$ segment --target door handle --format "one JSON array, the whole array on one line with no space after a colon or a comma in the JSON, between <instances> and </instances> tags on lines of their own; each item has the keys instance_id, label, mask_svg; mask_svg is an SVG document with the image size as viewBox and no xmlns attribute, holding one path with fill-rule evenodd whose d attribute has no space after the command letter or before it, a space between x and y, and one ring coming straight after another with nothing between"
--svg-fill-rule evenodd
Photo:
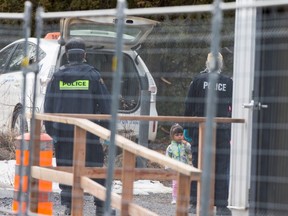
<instances>
[{"instance_id":1,"label":"door handle","mask_svg":"<svg viewBox=\"0 0 288 216\"><path fill-rule=\"evenodd\" d=\"M256 102L253 100L250 101L252 102L245 104L243 104L243 108L246 108L255 110L259 110L268 108L268 105L266 104L261 104L261 102Z\"/></svg>"},{"instance_id":2,"label":"door handle","mask_svg":"<svg viewBox=\"0 0 288 216\"><path fill-rule=\"evenodd\" d=\"M258 105L259 109L258 107L259 110L263 108L265 109L269 107L268 106L267 104L261 104L259 101Z\"/></svg>"},{"instance_id":3,"label":"door handle","mask_svg":"<svg viewBox=\"0 0 288 216\"><path fill-rule=\"evenodd\" d=\"M243 104L243 108L245 108L252 109L253 107L253 110L255 105L254 100L250 100L252 101L249 103L247 103Z\"/></svg>"}]
</instances>

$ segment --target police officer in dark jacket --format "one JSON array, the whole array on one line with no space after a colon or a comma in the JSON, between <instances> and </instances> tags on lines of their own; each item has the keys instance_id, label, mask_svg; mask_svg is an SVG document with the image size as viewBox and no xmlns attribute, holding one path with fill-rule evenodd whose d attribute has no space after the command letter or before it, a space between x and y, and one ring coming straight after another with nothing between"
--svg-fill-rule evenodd
<instances>
[{"instance_id":1,"label":"police officer in dark jacket","mask_svg":"<svg viewBox=\"0 0 288 216\"><path fill-rule=\"evenodd\" d=\"M205 116L206 96L208 89L211 88L215 89L218 97L216 117L231 117L232 93L232 87L233 83L231 78L221 74L221 70L223 66L223 56L219 53L217 57L219 69L218 72L218 79L215 86L211 86L209 82L209 73L212 69L213 59L212 53L209 53L207 58L205 71L202 72L196 76L190 84L188 94L185 101L185 109L184 116L192 116L203 117ZM217 124L216 150L215 185L215 205L217 209L216 215L231 215L231 211L227 207L228 203L229 183L230 153L230 148L231 128L230 124ZM184 127L184 138L188 141L192 142L191 148L192 152L192 163L194 167L198 167L198 124L193 123ZM196 205L197 191L196 193L197 186L196 182L193 181L191 185L191 210L194 214Z\"/></svg>"},{"instance_id":2,"label":"police officer in dark jacket","mask_svg":"<svg viewBox=\"0 0 288 216\"><path fill-rule=\"evenodd\" d=\"M59 71L54 74L48 86L45 98L44 112L49 113L70 113L93 114L110 114L111 97L98 71L94 68L86 63L85 62L85 42L80 38L72 38L66 43L65 48L68 64L60 67ZM74 126L66 124L51 122L45 122L46 132L54 138L56 160L57 166L72 166L73 154L73 148ZM87 133L86 154L86 167L99 167L103 166L104 158L104 153L98 137L90 133ZM63 185L60 184L61 194L61 204L66 206L65 212L66 216L71 214L71 186ZM95 198L94 200L96 207L96 215L104 215L104 202ZM104 186L105 182L103 179L94 180ZM107 122L104 126L104 127L108 127ZM99 124L101 122L94 122Z\"/></svg>"}]
</instances>

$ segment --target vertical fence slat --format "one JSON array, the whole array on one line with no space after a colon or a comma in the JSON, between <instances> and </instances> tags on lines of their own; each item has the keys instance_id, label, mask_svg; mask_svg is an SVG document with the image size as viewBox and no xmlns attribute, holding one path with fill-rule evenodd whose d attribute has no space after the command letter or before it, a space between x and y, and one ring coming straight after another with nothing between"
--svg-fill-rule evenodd
<instances>
[{"instance_id":1,"label":"vertical fence slat","mask_svg":"<svg viewBox=\"0 0 288 216\"><path fill-rule=\"evenodd\" d=\"M41 124L41 120L39 120L35 119L34 137L32 149L33 148L32 154L33 152L32 159L32 165L35 166L40 166L40 142ZM34 178L31 178L31 183L30 204L30 211L36 213L38 212L38 203L39 185L39 180Z\"/></svg>"},{"instance_id":2,"label":"vertical fence slat","mask_svg":"<svg viewBox=\"0 0 288 216\"><path fill-rule=\"evenodd\" d=\"M179 173L178 176L177 183L178 183L177 202L176 215L179 216L186 216L188 215L190 196L190 189L191 183L190 176L182 175L184 174Z\"/></svg>"},{"instance_id":3,"label":"vertical fence slat","mask_svg":"<svg viewBox=\"0 0 288 216\"><path fill-rule=\"evenodd\" d=\"M203 147L204 143L205 129L205 122L201 122L203 123L199 123L199 136L198 153L198 169L202 170L203 166ZM200 215L201 199L201 182L203 178L201 174L201 181L197 181L197 215Z\"/></svg>"},{"instance_id":4,"label":"vertical fence slat","mask_svg":"<svg viewBox=\"0 0 288 216\"><path fill-rule=\"evenodd\" d=\"M213 141L212 150L213 154L211 156L211 175L210 186L211 188L209 202L209 215L213 215L214 206L215 184L215 166L216 140L216 128L217 127L213 128ZM203 168L203 149L204 145L205 127L205 123L203 122L204 123L199 123L199 132L198 161L198 167L201 171ZM197 215L200 215L201 199L201 181L197 181Z\"/></svg>"},{"instance_id":5,"label":"vertical fence slat","mask_svg":"<svg viewBox=\"0 0 288 216\"><path fill-rule=\"evenodd\" d=\"M81 171L85 168L86 148L86 131L83 129L79 127L75 126L74 137L74 141L73 162L73 171L74 175L73 176L72 197L72 214L75 215L82 215L83 213L83 197L84 193L82 188L80 187L81 175Z\"/></svg>"},{"instance_id":6,"label":"vertical fence slat","mask_svg":"<svg viewBox=\"0 0 288 216\"><path fill-rule=\"evenodd\" d=\"M128 207L129 203L133 200L133 187L135 176L135 163L136 159L134 154L124 150L123 153L123 159L122 178L122 195L121 212L121 216L127 216L129 215L128 211Z\"/></svg>"}]
</instances>

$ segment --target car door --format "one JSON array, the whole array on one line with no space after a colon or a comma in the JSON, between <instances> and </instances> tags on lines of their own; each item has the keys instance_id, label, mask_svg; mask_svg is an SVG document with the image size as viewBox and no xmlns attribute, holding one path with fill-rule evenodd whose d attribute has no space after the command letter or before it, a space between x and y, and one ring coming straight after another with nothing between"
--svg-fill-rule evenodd
<instances>
[{"instance_id":1,"label":"car door","mask_svg":"<svg viewBox=\"0 0 288 216\"><path fill-rule=\"evenodd\" d=\"M18 56L19 54L19 48L17 43L9 46L3 49L0 54L0 66L1 64L0 73L0 96L1 100L0 105L0 120L1 126L9 126L13 108L14 108L15 101L20 100L19 95L19 91L21 91L20 83L21 81L22 73L18 71L11 72L12 69L17 67L17 56L15 59L15 55Z\"/></svg>"},{"instance_id":2,"label":"car door","mask_svg":"<svg viewBox=\"0 0 288 216\"><path fill-rule=\"evenodd\" d=\"M25 40L21 40L9 46L4 48L0 53L1 74L0 75L0 91L1 96L0 109L1 113L0 116L0 120L1 126L6 126L11 127L13 117L14 113L13 112L17 104L22 104L23 95L23 74L21 70L21 64L24 57L25 49ZM28 43L27 49L30 62L31 63L35 61L36 49L36 45L32 43ZM26 94L30 100L25 103L29 104L32 102L32 93L29 89L31 88L31 81L27 86L27 90ZM29 74L27 77L33 78Z\"/></svg>"}]
</instances>

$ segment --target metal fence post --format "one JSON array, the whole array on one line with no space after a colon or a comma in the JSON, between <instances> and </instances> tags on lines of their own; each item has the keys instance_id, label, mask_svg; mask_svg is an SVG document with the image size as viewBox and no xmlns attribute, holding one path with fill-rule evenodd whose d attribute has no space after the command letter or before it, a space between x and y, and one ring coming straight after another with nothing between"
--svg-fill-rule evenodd
<instances>
[{"instance_id":1,"label":"metal fence post","mask_svg":"<svg viewBox=\"0 0 288 216\"><path fill-rule=\"evenodd\" d=\"M35 127L35 118L36 102L37 80L39 69L39 53L40 39L42 31L42 21L41 13L43 12L43 8L39 7L36 12L36 27L37 41L36 58L36 62L35 62L29 67L35 75L34 79L33 94L32 119L31 117L30 126L30 136L31 138L29 144L29 148L30 154L28 170L28 179L31 183L28 184L28 188L27 191L29 195L31 191L31 184L32 184L31 179L31 166L35 165L33 164L34 158L33 159L34 154L34 150L35 146L34 143L34 139L35 133L34 135ZM29 210L31 201L30 203L27 199L27 203L29 203L28 207Z\"/></svg>"},{"instance_id":2,"label":"metal fence post","mask_svg":"<svg viewBox=\"0 0 288 216\"><path fill-rule=\"evenodd\" d=\"M24 23L23 30L25 38L24 56L22 61L21 63L23 74L23 83L22 104L23 105L22 112L22 116L20 124L21 134L24 135L24 129L25 129L24 125L26 118L25 112L26 108L26 89L27 83L26 79L28 70L27 68L29 64L28 53L28 38L30 37L31 31L31 15L32 5L30 1L26 1L25 3L24 16ZM18 215L22 215L22 213L27 216L27 206L23 208L23 213L22 211L22 207L23 201L27 200L29 198L25 198L22 190L24 171L23 165L24 157L23 150L24 152L24 136L22 136L21 143L21 148L20 153L21 151L20 170L19 172L20 174L19 191L17 199L19 200L19 208ZM27 193L27 191L24 192Z\"/></svg>"},{"instance_id":3,"label":"metal fence post","mask_svg":"<svg viewBox=\"0 0 288 216\"><path fill-rule=\"evenodd\" d=\"M117 21L116 26L117 30L116 45L116 52L114 58L114 63L113 67L114 73L113 77L112 96L111 116L110 125L111 136L110 137L110 144L108 150L108 166L106 182L106 197L104 209L104 215L109 216L111 211L111 195L113 179L114 171L115 147L116 149L115 142L115 135L117 131L117 119L119 104L119 92L121 92L121 86L120 82L122 78L123 70L123 54L122 52L123 48L123 44L124 22L125 16L126 0L117 0Z\"/></svg>"},{"instance_id":4,"label":"metal fence post","mask_svg":"<svg viewBox=\"0 0 288 216\"><path fill-rule=\"evenodd\" d=\"M200 215L205 216L210 215L210 202L206 202L209 200L211 191L211 178L214 178L214 174L211 173L213 169L212 168L212 163L215 164L215 161L212 161L212 154L215 154L215 151L213 151L213 132L214 120L213 120L216 115L216 111L217 107L216 104L218 99L216 94L216 90L213 88L208 89L208 93L206 101L206 107L205 114L207 118L206 123L205 130L203 154L203 158L206 158L203 162L202 178L201 191L202 192L201 197L201 206ZM220 33L222 25L222 11L220 7L221 0L214 0L214 6L212 23L211 44L211 49L213 56L217 56L219 51L220 39ZM217 72L219 67L218 62L214 57L214 65L213 69L209 75L209 82L211 86L215 86L216 82L217 82L218 76ZM216 179L212 179L213 182Z\"/></svg>"}]
</instances>

